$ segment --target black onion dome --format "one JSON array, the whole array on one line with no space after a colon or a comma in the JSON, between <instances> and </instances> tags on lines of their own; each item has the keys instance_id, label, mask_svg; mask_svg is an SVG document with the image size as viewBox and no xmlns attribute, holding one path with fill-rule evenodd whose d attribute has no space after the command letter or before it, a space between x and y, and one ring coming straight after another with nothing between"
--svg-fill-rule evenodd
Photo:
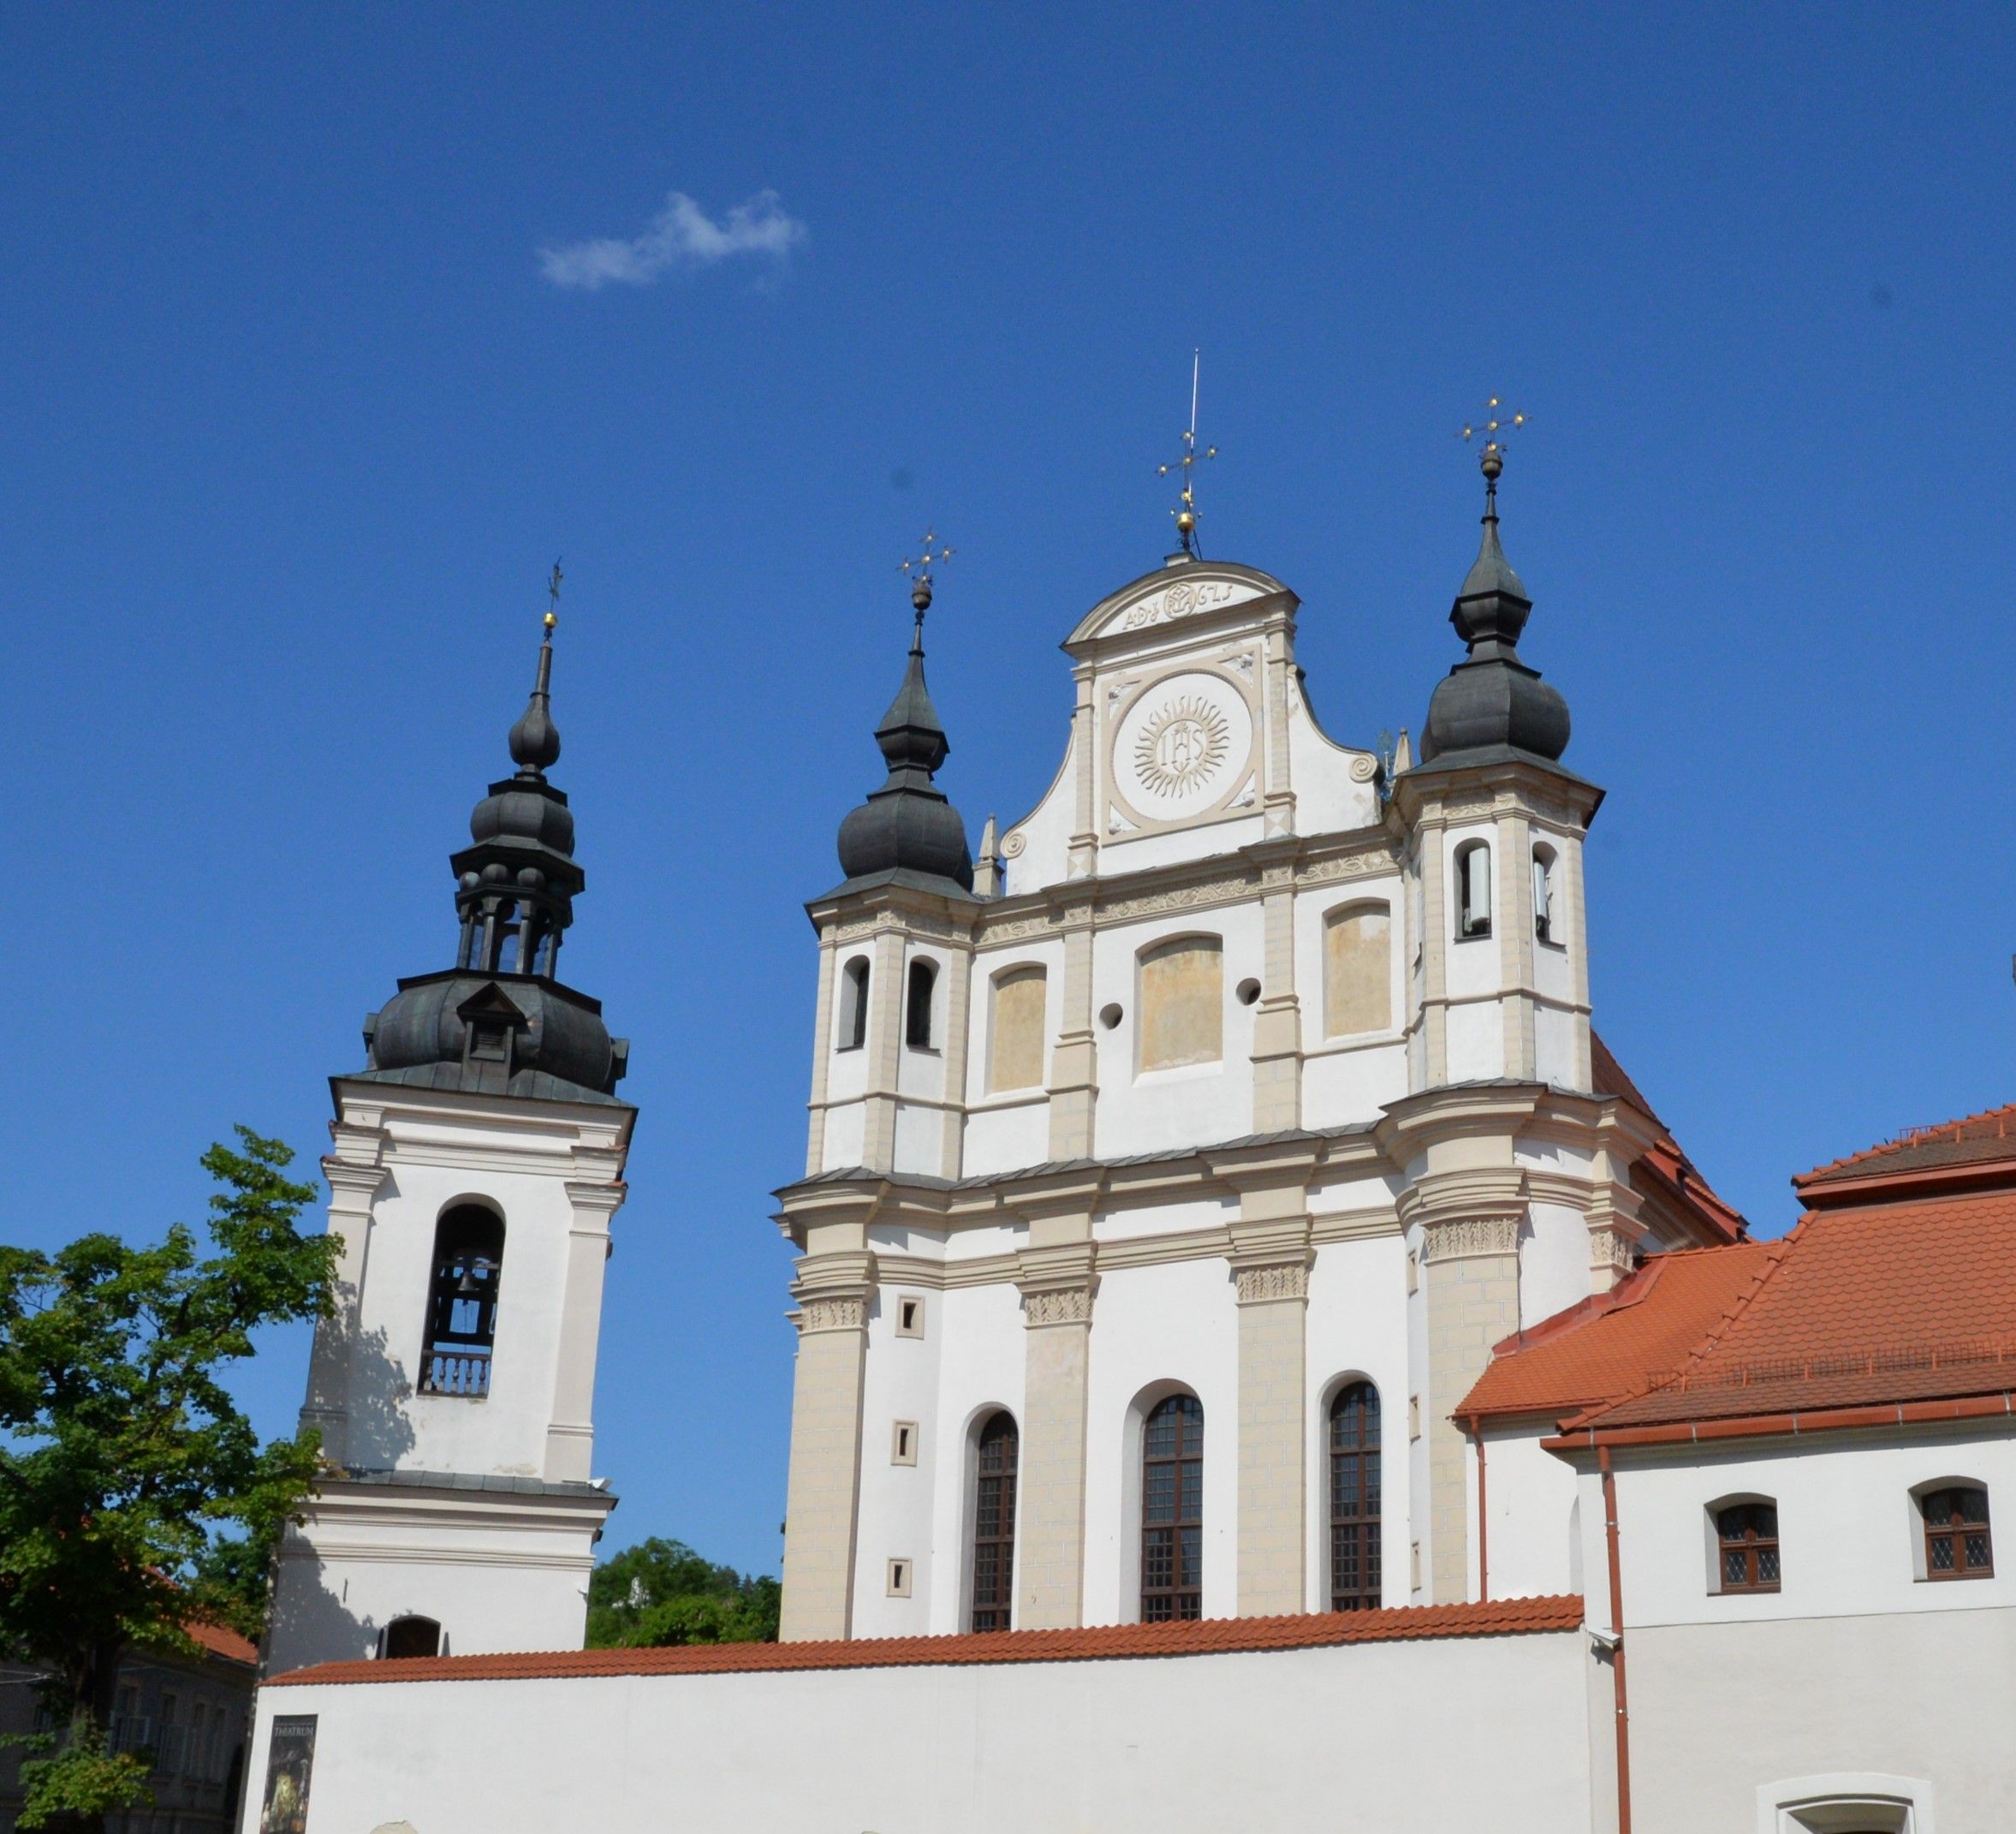
<instances>
[{"instance_id":1,"label":"black onion dome","mask_svg":"<svg viewBox=\"0 0 2016 1834\"><path fill-rule=\"evenodd\" d=\"M971 893L972 868L964 821L933 781L933 774L943 763L951 748L925 682L921 611L904 680L874 735L889 770L885 783L843 819L838 837L839 861L848 881L899 870L950 882L954 889Z\"/></svg>"},{"instance_id":2,"label":"black onion dome","mask_svg":"<svg viewBox=\"0 0 2016 1834\"><path fill-rule=\"evenodd\" d=\"M1432 694L1420 750L1423 761L1455 762L1451 754L1508 748L1549 762L1559 760L1571 736L1568 709L1561 694L1519 659L1515 645L1531 612L1531 601L1500 545L1494 488L1488 495L1480 551L1453 605L1449 620L1470 648L1466 660L1454 666Z\"/></svg>"},{"instance_id":3,"label":"black onion dome","mask_svg":"<svg viewBox=\"0 0 2016 1834\"><path fill-rule=\"evenodd\" d=\"M552 981L528 976L450 971L401 980L399 991L375 1017L367 1031L371 1069L383 1080L479 1093L557 1097L612 1093L625 1066L626 1049L610 1036L598 1002Z\"/></svg>"}]
</instances>

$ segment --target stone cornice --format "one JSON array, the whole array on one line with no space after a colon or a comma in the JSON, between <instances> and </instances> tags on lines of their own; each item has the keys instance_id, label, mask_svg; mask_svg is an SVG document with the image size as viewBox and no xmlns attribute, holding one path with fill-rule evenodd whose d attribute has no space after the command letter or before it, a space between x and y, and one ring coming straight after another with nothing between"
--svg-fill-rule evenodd
<instances>
[{"instance_id":1,"label":"stone cornice","mask_svg":"<svg viewBox=\"0 0 2016 1834\"><path fill-rule=\"evenodd\" d=\"M406 1164L515 1172L590 1174L604 1166L618 1176L630 1142L637 1111L627 1105L604 1105L437 1090L355 1081L341 1076L330 1079L338 1116L331 1128L338 1156L347 1162L362 1155L352 1150L375 1138L378 1158L387 1166Z\"/></svg>"},{"instance_id":2,"label":"stone cornice","mask_svg":"<svg viewBox=\"0 0 2016 1834\"><path fill-rule=\"evenodd\" d=\"M1447 819L1496 812L1497 807L1519 807L1573 828L1585 828L1606 794L1602 789L1557 767L1509 756L1490 763L1439 769L1432 764L1418 765L1397 776L1393 784L1392 805L1410 826L1437 825Z\"/></svg>"}]
</instances>

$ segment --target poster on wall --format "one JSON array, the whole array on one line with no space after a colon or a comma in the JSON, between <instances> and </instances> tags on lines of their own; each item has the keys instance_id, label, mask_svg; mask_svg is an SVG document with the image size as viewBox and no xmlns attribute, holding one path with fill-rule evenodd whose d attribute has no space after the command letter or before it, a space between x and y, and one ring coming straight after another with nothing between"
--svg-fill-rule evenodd
<instances>
[{"instance_id":1,"label":"poster on wall","mask_svg":"<svg viewBox=\"0 0 2016 1834\"><path fill-rule=\"evenodd\" d=\"M314 1715L276 1718L271 1725L267 1777L258 1834L305 1834L317 1724Z\"/></svg>"}]
</instances>

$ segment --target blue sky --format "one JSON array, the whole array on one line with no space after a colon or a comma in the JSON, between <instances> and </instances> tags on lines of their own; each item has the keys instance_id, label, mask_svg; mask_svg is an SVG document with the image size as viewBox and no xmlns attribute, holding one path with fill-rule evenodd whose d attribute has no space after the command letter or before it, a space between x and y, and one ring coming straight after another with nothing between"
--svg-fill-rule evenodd
<instances>
[{"instance_id":1,"label":"blue sky","mask_svg":"<svg viewBox=\"0 0 2016 1834\"><path fill-rule=\"evenodd\" d=\"M1524 652L1569 698L1574 768L1608 787L1588 863L1597 1023L1711 1178L1769 1232L1792 1220L1788 1174L1885 1135L2012 1097L2011 492L2016 24L2003 8L10 8L0 20L0 490L12 840L4 1238L45 1242L101 1225L145 1235L202 1207L199 1152L236 1119L320 1152L331 1073L360 1064L361 1017L453 945L447 865L528 686L546 568L567 557L556 703L589 884L568 945L569 974L632 1039L639 1126L603 1338L598 1462L623 1498L610 1545L657 1532L775 1571L788 1415L788 1259L767 1195L801 1164L814 953L800 903L834 880L836 824L881 775L869 732L899 676L908 613L895 563L929 520L955 543L931 627L931 685L955 747L943 780L972 825L1032 806L1059 760L1070 697L1057 642L1092 601L1159 559L1192 347L1204 347L1206 551L1268 568L1303 597L1300 653L1327 725L1351 743L1411 725L1456 651L1445 612L1475 545L1476 470L1453 432L1495 390L1535 414L1507 478L1505 542L1537 602ZM265 1427L292 1420L306 1349L282 1333L241 1384Z\"/></svg>"}]
</instances>

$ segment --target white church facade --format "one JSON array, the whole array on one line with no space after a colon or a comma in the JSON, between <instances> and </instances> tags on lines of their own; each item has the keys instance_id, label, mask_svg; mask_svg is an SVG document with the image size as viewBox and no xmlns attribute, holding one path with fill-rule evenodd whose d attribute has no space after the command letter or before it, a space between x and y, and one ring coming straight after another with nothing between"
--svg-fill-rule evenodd
<instances>
[{"instance_id":1,"label":"white church facade","mask_svg":"<svg viewBox=\"0 0 2016 1834\"><path fill-rule=\"evenodd\" d=\"M1517 651L1531 605L1499 541L1493 447L1482 546L1450 615L1467 651L1432 698L1418 759L1349 748L1321 729L1295 661L1296 598L1268 574L1183 551L1092 608L1067 638L1073 706L1062 767L1035 811L969 845L937 777L950 747L923 680L924 578L908 671L877 734L889 777L841 827L842 882L807 906L819 948L806 1170L777 1194L798 1335L780 1644L582 1652L580 1593L610 1497L588 1462L600 1285L633 1114L613 1093L626 1051L555 968L580 877L540 682L457 870L457 968L408 982L371 1027L368 1069L337 1080L331 1225L345 1236L343 1310L318 1337L306 1416L323 1424L331 1473L282 1553L246 1827L260 1832L258 1754L312 1752L309 1831L703 1827L852 1831L1318 1828L1961 1834L2016 1824L2016 1563L1993 1559L1995 1514L2016 1500L2016 1119L1998 1111L1808 1175L1805 1220L1786 1243L1752 1242L1592 1031L1582 844L1603 793L1563 765L1568 710Z\"/></svg>"}]
</instances>

